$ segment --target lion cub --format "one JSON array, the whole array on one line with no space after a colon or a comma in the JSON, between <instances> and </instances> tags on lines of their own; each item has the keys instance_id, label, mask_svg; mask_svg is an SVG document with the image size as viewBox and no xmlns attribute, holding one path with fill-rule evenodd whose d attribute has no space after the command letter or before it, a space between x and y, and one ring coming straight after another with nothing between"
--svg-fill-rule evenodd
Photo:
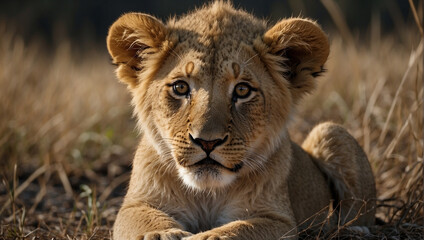
<instances>
[{"instance_id":1,"label":"lion cub","mask_svg":"<svg viewBox=\"0 0 424 240\"><path fill-rule=\"evenodd\" d=\"M304 227L351 223L370 226L374 221L374 203L368 200L375 198L375 185L371 169L364 152L346 130L332 123L324 123L314 128L301 147L291 141L287 129L287 122L293 108L302 96L313 89L316 76L320 75L329 53L328 39L316 22L307 19L295 18L285 19L272 26L243 11L234 9L229 3L216 2L180 18L173 18L165 24L150 15L138 13L129 13L122 16L110 28L106 43L114 63L118 64L117 77L128 85L139 126L143 134L135 156L129 188L114 225L114 239L264 239L297 238L297 232ZM333 217L326 218L330 208Z\"/></svg>"}]
</instances>

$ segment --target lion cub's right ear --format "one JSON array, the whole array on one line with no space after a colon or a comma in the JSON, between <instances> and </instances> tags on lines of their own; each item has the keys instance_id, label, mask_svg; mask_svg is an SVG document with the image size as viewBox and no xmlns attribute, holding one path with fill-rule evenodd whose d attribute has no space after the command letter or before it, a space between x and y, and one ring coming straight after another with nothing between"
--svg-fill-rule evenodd
<instances>
[{"instance_id":1,"label":"lion cub's right ear","mask_svg":"<svg viewBox=\"0 0 424 240\"><path fill-rule=\"evenodd\" d=\"M167 34L167 30L161 21L149 15L140 13L127 13L119 18L110 28L107 39L107 47L114 63L118 65L117 74L120 80L128 84L131 89L138 85L137 72L142 71L145 65L144 62L148 56L159 52Z\"/></svg>"}]
</instances>

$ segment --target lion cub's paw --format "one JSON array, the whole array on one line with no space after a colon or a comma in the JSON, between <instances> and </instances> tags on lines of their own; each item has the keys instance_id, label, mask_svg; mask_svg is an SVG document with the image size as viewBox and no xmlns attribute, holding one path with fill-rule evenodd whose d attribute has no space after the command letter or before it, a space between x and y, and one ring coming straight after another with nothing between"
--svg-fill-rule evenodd
<instances>
[{"instance_id":1,"label":"lion cub's paw","mask_svg":"<svg viewBox=\"0 0 424 240\"><path fill-rule=\"evenodd\" d=\"M227 237L221 236L215 233L211 232L202 232L204 233L199 233L182 239L187 240L221 240L228 239Z\"/></svg>"},{"instance_id":2,"label":"lion cub's paw","mask_svg":"<svg viewBox=\"0 0 424 240\"><path fill-rule=\"evenodd\" d=\"M191 233L175 228L171 228L173 229L169 229L161 231L155 231L149 232L138 238L140 240L180 240L184 238L192 235Z\"/></svg>"}]
</instances>

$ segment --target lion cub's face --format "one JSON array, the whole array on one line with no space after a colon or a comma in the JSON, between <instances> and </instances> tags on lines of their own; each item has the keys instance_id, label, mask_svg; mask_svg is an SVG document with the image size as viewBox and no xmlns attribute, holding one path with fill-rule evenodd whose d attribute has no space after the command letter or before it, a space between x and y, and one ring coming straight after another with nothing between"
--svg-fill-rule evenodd
<instances>
[{"instance_id":1,"label":"lion cub's face","mask_svg":"<svg viewBox=\"0 0 424 240\"><path fill-rule=\"evenodd\" d=\"M186 185L198 189L210 189L224 187L235 181L239 176L253 172L260 173L268 158L281 143L286 131L284 127L290 110L301 94L312 89L314 76L321 71L328 54L328 43L325 36L317 25L309 20L297 19L284 20L267 30L265 22L259 20L244 12L235 10L228 5L215 4L210 8L202 9L177 21L172 20L166 25L149 15L132 13L124 15L114 23L110 29L108 39L108 48L115 63L119 65L117 73L119 78L127 83L133 95L133 102L141 128L159 154L165 168L177 172ZM321 50L320 41L324 43Z\"/></svg>"},{"instance_id":2,"label":"lion cub's face","mask_svg":"<svg viewBox=\"0 0 424 240\"><path fill-rule=\"evenodd\" d=\"M231 46L234 52L229 49L217 49L213 55L208 51L201 51L175 52L175 56L171 55L165 63L174 67L159 71L158 77L148 88L155 111L153 113L160 137L160 152L165 153L169 152L174 160L180 176L188 186L202 189L222 187L231 183L241 174L251 171L259 171L267 159L270 145L275 145L274 140L279 138L283 130L284 115L279 116L282 121L274 122L270 121L270 106L266 104L267 100L283 103L278 108L285 110L292 103L287 89L275 85L263 66L247 67L256 62L243 46Z\"/></svg>"}]
</instances>

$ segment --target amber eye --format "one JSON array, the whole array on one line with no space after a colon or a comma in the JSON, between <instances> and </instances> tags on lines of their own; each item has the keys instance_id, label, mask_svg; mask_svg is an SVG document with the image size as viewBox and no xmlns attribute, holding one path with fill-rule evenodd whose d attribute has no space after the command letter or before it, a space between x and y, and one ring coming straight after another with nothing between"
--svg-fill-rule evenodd
<instances>
[{"instance_id":1,"label":"amber eye","mask_svg":"<svg viewBox=\"0 0 424 240\"><path fill-rule=\"evenodd\" d=\"M239 98L241 99L249 97L251 93L252 89L248 84L244 83L240 83L236 85L234 89L234 93L233 93L235 98Z\"/></svg>"},{"instance_id":2,"label":"amber eye","mask_svg":"<svg viewBox=\"0 0 424 240\"><path fill-rule=\"evenodd\" d=\"M173 90L176 95L181 96L188 95L190 91L190 87L189 87L188 83L182 80L179 80L172 84L172 86Z\"/></svg>"}]
</instances>

